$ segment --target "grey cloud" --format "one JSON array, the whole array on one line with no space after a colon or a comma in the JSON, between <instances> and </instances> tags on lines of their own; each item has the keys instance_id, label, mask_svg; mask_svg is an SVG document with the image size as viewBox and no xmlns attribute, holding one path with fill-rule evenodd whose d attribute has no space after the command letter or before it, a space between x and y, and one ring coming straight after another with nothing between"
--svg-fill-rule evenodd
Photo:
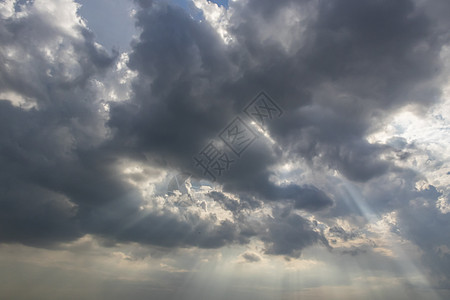
<instances>
[{"instance_id":1,"label":"grey cloud","mask_svg":"<svg viewBox=\"0 0 450 300\"><path fill-rule=\"evenodd\" d=\"M244 253L243 252L242 256L246 261L251 263L255 262L259 262L261 259L262 258L258 255L254 253L248 252Z\"/></svg>"},{"instance_id":2,"label":"grey cloud","mask_svg":"<svg viewBox=\"0 0 450 300\"><path fill-rule=\"evenodd\" d=\"M100 108L99 102L89 80L95 75L101 75L114 61L114 57L110 57L102 49L95 46L92 35L80 27L74 28L73 33L80 34L81 39L74 38L33 9L33 2L21 7L25 17L19 18L11 17L2 19L0 34L0 59L3 66L0 71L0 87L2 92L15 93L23 97L25 102L14 106L7 100L16 101L12 99L1 99L0 104L1 124L0 135L0 153L2 189L1 205L2 217L2 228L1 239L5 241L39 245L74 239L84 235L78 215L84 208L78 205L88 202L102 201L102 181L99 176L87 168L81 154L88 149L96 146L103 137L105 130L103 118L98 112ZM68 54L72 50L77 56L68 61ZM42 50L48 46L48 55Z\"/></svg>"},{"instance_id":3,"label":"grey cloud","mask_svg":"<svg viewBox=\"0 0 450 300\"><path fill-rule=\"evenodd\" d=\"M134 86L135 97L130 102L113 105L109 124L116 132L115 145L130 145L122 151L148 152L154 161L172 167L195 172L191 158L230 121L261 87L269 91L286 110L282 118L269 126L270 134L291 157L300 156L340 171L351 180L364 182L390 171L392 165L379 157L387 149L379 145L369 144L364 137L386 116L392 111L411 101L427 105L436 100L439 90L429 79L438 76L439 66L438 53L442 44L435 41L430 18L416 9L413 3L405 0L394 4L384 0L376 3L354 2L321 3L316 7L317 17L307 19L303 40L305 44L291 54L284 52L273 35L261 41L258 26L262 21L270 25L286 5L297 7L312 3L307 1L258 4L258 9L253 9L254 1L236 3L236 13L232 16L230 28L236 42L227 47L206 22L200 23L188 17L182 10L164 4L156 4L150 9L146 6L138 15L138 25L144 30L134 45L129 66L140 74ZM276 152L260 142L257 146L249 148L244 158L226 175L221 178L226 190L236 193L250 193L266 200L287 199L296 203L297 208L315 211L331 205L332 201L316 188L294 184L280 188L270 182L268 169L278 161ZM160 28L164 28L171 34L159 35ZM273 5L278 9L267 9Z\"/></svg>"},{"instance_id":4,"label":"grey cloud","mask_svg":"<svg viewBox=\"0 0 450 300\"><path fill-rule=\"evenodd\" d=\"M329 247L328 242L321 232L313 230L313 224L309 221L296 214L289 211L274 209L274 216L269 218L265 223L268 229L263 233L261 240L265 242L265 253L275 255L283 255L296 258L300 257L302 251L305 247L320 243L325 246Z\"/></svg>"},{"instance_id":5,"label":"grey cloud","mask_svg":"<svg viewBox=\"0 0 450 300\"><path fill-rule=\"evenodd\" d=\"M341 238L342 239L345 241L352 240L360 236L361 234L357 232L349 232L345 231L342 227L338 226L334 226L329 228L329 232L332 236Z\"/></svg>"},{"instance_id":6,"label":"grey cloud","mask_svg":"<svg viewBox=\"0 0 450 300\"><path fill-rule=\"evenodd\" d=\"M328 247L328 242L323 234L319 230L314 230L314 224L294 212L295 205L288 205L280 207L276 206L272 209L273 216L267 216L256 222L250 220L243 211L251 212L253 208L249 206L248 202L231 199L222 193L216 192L210 192L209 196L219 203L226 209L231 211L234 215L235 222L239 225L242 243L246 243L249 241L244 237L257 237L264 241L265 247L265 253L275 255L284 255L292 257L299 257L304 248L318 243L322 243Z\"/></svg>"},{"instance_id":7,"label":"grey cloud","mask_svg":"<svg viewBox=\"0 0 450 300\"><path fill-rule=\"evenodd\" d=\"M365 139L392 113L410 103L426 108L437 101L439 92L436 80L440 74L439 50L449 40L445 32L440 31L446 20L429 17L441 15L434 4L422 9L411 1L266 1L233 2L235 13L230 20L229 30L235 41L227 46L208 22L198 22L181 9L161 2L140 1L135 20L142 34L133 42L128 67L138 74L133 82L131 99L121 102L111 102L109 115L102 111L103 105L91 80L97 79L101 82L116 59L95 45L93 34L80 26L75 30L81 37L75 40L39 14L31 14L24 19L5 18L0 29L0 63L6 67L0 69L0 89L19 93L37 106L27 110L0 100L0 152L2 188L2 241L36 244L52 241L66 241L90 233L115 240L174 247L192 246L214 248L234 243L248 243L252 236L264 241L266 254L298 257L305 247L318 243L328 246L326 239L310 222L296 213L295 209L317 212L328 208L330 217L363 214L356 208L346 212L343 199L304 182L276 185L271 180L272 168L284 158L293 159L304 158L311 168L335 169L360 186L376 213L383 213L400 208L414 198L436 199L438 190L414 192L414 184L421 175L395 166L380 156L395 147L404 147L403 141L393 141L391 146L371 144ZM126 158L145 164L197 174L191 159L234 118L261 88L265 90L284 108L284 115L268 125L268 132L276 143L277 150L260 138L219 181L225 190L239 197L239 203L215 191L208 195L235 214L234 222L200 218L197 214L141 212L142 197L136 189L121 178L114 166L118 160ZM415 241L429 251L435 251L416 240L440 226L446 228L446 219L435 211L423 213L429 218L436 218L436 223L420 226L404 221L420 215L418 209L401 213L403 223ZM249 223L240 212L261 207L261 200L273 206L281 202L288 208L257 224ZM291 28L279 20L287 6L299 13L313 11L299 26ZM292 41L287 50L280 40L281 33L292 28ZM31 57L29 61L8 58L6 47L13 47L19 55ZM55 43L54 64L39 49ZM429 238L434 246L447 235L441 233ZM262 36L263 24L274 30ZM391 182L389 175L400 177L399 182Z\"/></svg>"},{"instance_id":8,"label":"grey cloud","mask_svg":"<svg viewBox=\"0 0 450 300\"><path fill-rule=\"evenodd\" d=\"M216 227L213 220L201 220L197 214L186 214L183 218L167 211L163 215L153 212L144 214L139 208L143 199L134 187L124 182L114 165L120 158L118 151L102 144L109 131L103 126L106 119L102 113L102 103L91 81L95 79L102 79L102 75L114 63L114 58L94 45L94 36L81 26L73 31L80 34L80 39L65 36L56 25L49 22L32 9L30 2L29 16L22 19L5 19L1 37L3 47L11 47L33 58L26 62L6 58L6 49L2 48L2 58L11 68L2 68L1 76L3 88L35 99L38 107L27 110L14 106L8 101L1 101L0 153L2 186L1 217L2 228L0 238L4 242L18 242L38 246L45 246L78 238L88 233L119 241L131 241L168 247L181 247L192 246L215 248L237 241L239 232L235 224L225 221ZM50 44L50 51L55 51L54 63L39 51L46 44ZM66 57L72 48L74 52L70 57ZM73 67L72 73L66 73ZM21 38L12 39L14 35ZM62 43L58 40L62 35Z\"/></svg>"},{"instance_id":9,"label":"grey cloud","mask_svg":"<svg viewBox=\"0 0 450 300\"><path fill-rule=\"evenodd\" d=\"M448 249L450 249L450 223L448 218L448 214L442 214L436 206L436 202L440 194L435 187L431 186L429 188L416 193L416 197L411 199L415 202L400 209L398 218L399 222L398 226L401 230L402 235L414 242L423 251L422 262L427 268L430 277L434 286L448 288L450 275L450 257Z\"/></svg>"},{"instance_id":10,"label":"grey cloud","mask_svg":"<svg viewBox=\"0 0 450 300\"><path fill-rule=\"evenodd\" d=\"M12 243L22 243L35 246L51 246L58 242L70 241L77 238L81 237L79 226L75 216L77 209L62 195L32 184L23 184L16 186L8 181L3 175L2 180L8 182L5 186L1 187L0 237L0 241Z\"/></svg>"},{"instance_id":11,"label":"grey cloud","mask_svg":"<svg viewBox=\"0 0 450 300\"><path fill-rule=\"evenodd\" d=\"M238 200L232 199L219 192L213 191L208 194L211 198L220 203L224 208L225 209L230 211L234 213L238 213L239 212L243 209L243 205Z\"/></svg>"},{"instance_id":12,"label":"grey cloud","mask_svg":"<svg viewBox=\"0 0 450 300\"><path fill-rule=\"evenodd\" d=\"M388 164L379 158L380 150L378 146L368 144L363 137L378 124L383 117L403 104L413 102L427 104L437 100L439 91L435 84L418 85L437 75L440 67L437 57L442 45L435 42L429 19L419 11L415 12L413 3L409 1L400 1L393 4L388 1L369 2L359 1L320 2L317 19L308 24L304 39L308 46L299 49L292 57L283 56L270 44L270 40L258 41L258 27L248 21L235 28L235 34L245 32L245 45L252 44L252 54L262 55L258 67L262 73L250 75L264 83L271 94L279 95L283 106L292 109L298 108L296 113L286 114L272 131L284 147L311 159L320 157L324 164L339 170L352 180L365 181L389 171ZM291 75L282 81L263 75L287 74ZM278 62L267 67L264 61L270 61L275 51L278 55ZM421 45L426 45L424 52L419 51ZM261 23L268 20L256 19ZM244 10L243 14L253 12Z\"/></svg>"},{"instance_id":13,"label":"grey cloud","mask_svg":"<svg viewBox=\"0 0 450 300\"><path fill-rule=\"evenodd\" d=\"M134 86L135 96L131 103L121 103L112 107L109 124L117 133L113 142L123 145L125 140L130 146L123 151L141 151L150 153L150 158L165 165L183 169L198 175L192 164L192 157L206 145L209 139L213 139L236 114L236 110L244 107L242 96L253 97L253 91L243 90L241 96L233 90L248 89L255 85L249 81L249 87L238 87L248 79L234 83L236 65L233 61L236 49L228 50L213 29L188 17L184 11L167 5L156 5L151 11L143 10L138 16L138 24L143 30L130 58L130 67L139 72L139 77ZM284 187L278 187L269 181L267 168L276 161L275 153L262 142L245 153L245 157L235 165L230 173L221 178L228 190L244 194L249 192L266 200L288 199L295 201L297 208L315 210L331 205L332 201L314 187L304 187L294 184ZM159 35L159 27L170 31L171 35ZM178 49L186 49L181 53Z\"/></svg>"}]
</instances>

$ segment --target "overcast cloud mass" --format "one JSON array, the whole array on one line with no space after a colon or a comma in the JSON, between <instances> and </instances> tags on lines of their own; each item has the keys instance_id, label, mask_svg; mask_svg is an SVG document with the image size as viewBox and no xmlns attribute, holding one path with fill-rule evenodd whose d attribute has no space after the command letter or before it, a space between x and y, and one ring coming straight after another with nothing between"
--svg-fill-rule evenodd
<instances>
[{"instance_id":1,"label":"overcast cloud mass","mask_svg":"<svg viewBox=\"0 0 450 300\"><path fill-rule=\"evenodd\" d=\"M0 299L450 299L450 152L450 1L444 0L241 0L209 2L205 0L121 0L116 2L59 0L5 0L0 3L0 272Z\"/></svg>"}]
</instances>

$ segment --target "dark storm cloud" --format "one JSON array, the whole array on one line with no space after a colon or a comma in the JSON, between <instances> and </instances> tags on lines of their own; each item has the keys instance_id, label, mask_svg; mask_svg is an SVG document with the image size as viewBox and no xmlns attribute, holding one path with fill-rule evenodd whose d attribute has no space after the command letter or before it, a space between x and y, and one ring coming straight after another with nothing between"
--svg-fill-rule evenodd
<instances>
[{"instance_id":1,"label":"dark storm cloud","mask_svg":"<svg viewBox=\"0 0 450 300\"><path fill-rule=\"evenodd\" d=\"M144 10L138 15L138 24L143 30L130 57L130 67L140 73L134 87L135 96L131 103L120 103L112 107L109 125L117 131L115 143L126 144L121 140L130 141L131 147L123 151L138 151L149 152L154 161L161 161L169 167L184 168L196 173L192 163L192 156L202 149L209 139L213 139L243 106L242 96L252 97L250 89L239 93L239 89L256 87L254 83L249 82L249 87L238 87L248 81L244 78L241 82L235 82L235 76L246 70L239 70L237 74L235 69L242 67L233 62L235 56L240 49L228 49L211 27L190 18L183 10L162 4L150 11ZM295 201L297 208L315 210L328 206L333 203L325 194L314 187L305 187L295 184L279 187L268 180L270 173L266 168L277 162L276 153L264 143L257 143L234 168L233 172L223 177L226 188L232 191L245 193L249 192L267 200L287 199ZM164 27L166 34L159 34Z\"/></svg>"},{"instance_id":2,"label":"dark storm cloud","mask_svg":"<svg viewBox=\"0 0 450 300\"><path fill-rule=\"evenodd\" d=\"M389 1L368 2L364 1L320 1L317 18L306 25L304 36L305 46L301 47L292 55L286 55L276 46L277 41L269 38L260 41L258 24L270 23L280 10L273 10L260 17L250 7L242 7L236 18L251 19L255 22L240 22L233 30L248 59L259 61L257 70L247 69L244 75L247 84L259 81L272 95L276 95L281 103L288 111L272 130L273 137L286 149L312 160L317 158L328 167L337 169L350 179L358 181L366 181L389 170L389 164L378 157L384 148L368 143L365 139L366 134L379 125L384 116L406 103L430 104L436 101L439 91L435 85L426 83L439 72L439 52L442 45L432 31L431 21L420 11L415 11L412 1L400 1L393 3Z\"/></svg>"},{"instance_id":3,"label":"dark storm cloud","mask_svg":"<svg viewBox=\"0 0 450 300\"><path fill-rule=\"evenodd\" d=\"M117 130L116 138L119 142L125 138L133 141L132 148L124 151L151 151L153 156L158 157L165 153L165 163L178 165L191 163L190 157L198 151L207 137L212 137L222 125L227 121L223 103L225 99L214 89L207 89L208 85L221 80L221 77L228 73L228 64L223 59L224 48L212 28L203 25L193 20L180 8L163 5L162 9L142 10L137 14L137 25L142 28L142 32L131 53L129 66L140 73L134 84L135 96L131 103L120 103L112 107L109 125Z\"/></svg>"},{"instance_id":4,"label":"dark storm cloud","mask_svg":"<svg viewBox=\"0 0 450 300\"><path fill-rule=\"evenodd\" d=\"M306 247L315 244L320 243L325 246L329 247L328 242L321 232L313 230L313 224L309 221L296 214L291 213L289 210L281 209L273 209L273 217L270 217L265 223L267 230L265 230L261 239L265 242L265 253L273 255L283 255L298 258L301 254L301 250Z\"/></svg>"},{"instance_id":5,"label":"dark storm cloud","mask_svg":"<svg viewBox=\"0 0 450 300\"><path fill-rule=\"evenodd\" d=\"M1 188L0 219L0 241L4 242L21 243L38 246L46 245L50 245L55 242L70 241L81 236L78 224L75 217L76 213L76 209L61 195L32 184L15 184L11 182L13 180L1 176L4 184Z\"/></svg>"},{"instance_id":6,"label":"dark storm cloud","mask_svg":"<svg viewBox=\"0 0 450 300\"><path fill-rule=\"evenodd\" d=\"M384 183L385 191L370 186L365 189L377 212L385 212L399 207L418 194L410 194L417 176L410 171L394 168L391 162L380 157L393 147L368 143L366 136L381 125L385 117L409 103L424 107L434 104L440 94L435 82L440 70L439 51L448 38L441 29L445 21L429 17L440 15L435 7L418 8L409 0L389 1L258 1L230 2L235 13L231 16L229 30L235 41L227 45L207 22L193 19L184 10L167 4L140 1L135 21L142 32L132 45L128 67L138 74L133 82L131 99L110 104L110 115L106 114L92 81L104 80L103 73L110 69L115 59L95 45L93 35L80 25L76 30L80 37L75 38L62 31L51 20L35 12L21 19L3 18L0 30L0 87L2 91L19 93L37 108L25 109L0 100L0 153L2 186L0 237L2 241L38 244L69 240L90 233L115 240L174 247L193 246L215 248L234 243L248 243L252 236L264 241L266 254L298 257L305 247L318 243L329 246L323 234L309 221L295 213L295 208L314 212L332 206L334 198L311 184L295 182L278 185L269 180L274 174L271 168L285 158L305 158L310 167L335 169L352 181ZM208 195L234 214L234 222L205 218L174 205L161 212L141 210L142 196L135 188L123 180L114 165L120 159L130 158L138 162L196 174L192 158L232 120L261 89L266 90L284 110L283 116L268 125L268 132L277 145L273 147L261 137L243 155L230 171L218 179L224 190L239 196L239 203L215 191ZM286 209L256 224L247 221L240 212L260 207L259 201L284 202ZM298 25L287 25L286 8L307 16ZM408 182L400 189L385 176L392 172ZM45 57L45 45L53 47L52 58ZM409 224L413 235L423 236L416 226ZM337 204L330 214L342 215ZM17 58L8 57L9 49L16 51ZM282 32L293 29L284 39Z\"/></svg>"},{"instance_id":7,"label":"dark storm cloud","mask_svg":"<svg viewBox=\"0 0 450 300\"><path fill-rule=\"evenodd\" d=\"M168 166L195 172L191 158L230 121L262 87L267 90L288 111L269 128L272 136L287 154L294 157L300 156L340 171L351 180L365 181L390 171L390 163L380 158L386 147L366 142L366 135L377 126L385 116L406 103L429 104L435 102L440 91L428 80L438 75L439 65L438 54L442 45L432 31L431 21L408 0L393 3L386 1L369 2L361 1L318 2L317 17L306 20L302 41L306 44L287 54L273 35L261 40L261 24L281 30L274 21L287 5L297 7L299 14L309 1L262 2L257 5L252 1L233 4L237 11L231 18L230 28L236 42L226 46L206 22L199 23L180 9L161 4L143 8L137 17L137 23L143 31L130 56L130 67L140 74L134 85L135 96L130 102L113 106L109 125L117 131L115 143L131 145L126 151L148 152L153 159ZM277 152L261 141L256 147L250 147L232 171L220 178L227 190L240 193L249 192L267 200L287 198L296 201L298 208L316 210L330 205L331 201L320 191L314 196L315 187L308 188L296 183L281 188L269 181L270 167L278 162ZM305 199L299 199L303 193Z\"/></svg>"},{"instance_id":8,"label":"dark storm cloud","mask_svg":"<svg viewBox=\"0 0 450 300\"><path fill-rule=\"evenodd\" d=\"M101 143L107 134L101 100L92 83L93 79L103 79L102 74L115 60L94 44L93 35L80 25L72 31L81 38L72 37L34 10L31 2L28 9L23 10L30 14L20 20L13 17L4 20L0 37L2 41L1 61L6 67L1 69L0 82L3 91L12 92L29 97L36 107L27 110L13 105L7 99L0 101L0 160L1 164L0 177L2 182L0 208L1 216L0 240L4 242L18 242L38 246L50 245L56 242L69 241L90 233L115 240L130 241L173 247L180 246L195 246L214 248L236 241L238 232L236 225L224 221L217 226L213 224L216 220L201 220L197 214L187 214L182 217L169 211L145 213L140 210L142 198L136 190L120 178L114 165L118 158L113 150L102 148ZM25 61L7 55L10 49L19 55L31 57ZM45 57L44 47L48 47L54 57Z\"/></svg>"},{"instance_id":9,"label":"dark storm cloud","mask_svg":"<svg viewBox=\"0 0 450 300\"><path fill-rule=\"evenodd\" d=\"M406 205L399 210L398 217L399 221L397 225L392 228L393 232L396 232L409 239L419 246L423 253L422 261L430 270L428 275L432 280L432 285L446 288L450 288L450 224L448 214L443 214L436 206L437 199L441 194L435 187L431 185L421 191L417 191L413 197L410 197L411 201L409 205Z\"/></svg>"},{"instance_id":10,"label":"dark storm cloud","mask_svg":"<svg viewBox=\"0 0 450 300\"><path fill-rule=\"evenodd\" d=\"M2 19L2 25L0 31L0 59L2 66L0 70L0 88L2 92L17 94L24 98L24 103L13 105L6 99L0 100L0 153L2 192L0 204L2 229L0 237L3 241L20 242L31 244L50 244L55 241L67 241L83 235L77 215L79 203L96 201L102 202L101 195L102 184L93 188L94 184L101 183L100 179L83 164L77 153L89 148L95 147L104 130L103 121L97 112L99 103L87 81L95 74L100 74L111 65L114 59L95 46L92 34L84 30L81 26L74 28L73 33L81 35L81 39L75 38L35 10L31 2L21 8L25 16L21 18L11 17ZM68 53L73 50L78 56L72 58ZM45 51L46 46L53 57L48 57Z\"/></svg>"},{"instance_id":11,"label":"dark storm cloud","mask_svg":"<svg viewBox=\"0 0 450 300\"><path fill-rule=\"evenodd\" d=\"M207 248L216 248L240 240L238 226L226 220L215 225L216 219L203 219L196 213L165 211L151 212L141 210L142 196L129 184L123 180L114 164L120 159L118 150L102 144L109 134L104 125L106 121L103 104L95 87L95 80L105 80L103 74L111 68L116 59L94 44L94 35L80 25L68 33L33 9L33 3L22 9L29 15L20 19L12 17L2 20L0 57L4 66L0 72L0 85L3 91L25 96L32 108L26 109L12 104L10 99L0 100L0 179L2 183L0 191L0 242L18 242L35 246L51 246L59 242L68 242L89 233L114 241L129 241L171 247L197 246ZM52 56L48 57L45 51L46 47Z\"/></svg>"}]
</instances>

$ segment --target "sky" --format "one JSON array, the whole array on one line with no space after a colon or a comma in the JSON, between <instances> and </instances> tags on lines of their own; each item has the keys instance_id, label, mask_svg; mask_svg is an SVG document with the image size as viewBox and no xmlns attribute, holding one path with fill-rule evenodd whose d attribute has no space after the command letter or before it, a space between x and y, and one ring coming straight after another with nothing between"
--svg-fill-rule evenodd
<instances>
[{"instance_id":1,"label":"sky","mask_svg":"<svg viewBox=\"0 0 450 300\"><path fill-rule=\"evenodd\" d=\"M233 300L264 299L422 299L441 300L450 298L450 73L450 2L446 0L232 0L228 1L148 0L5 0L0 3L0 274L0 299L184 299Z\"/></svg>"}]
</instances>

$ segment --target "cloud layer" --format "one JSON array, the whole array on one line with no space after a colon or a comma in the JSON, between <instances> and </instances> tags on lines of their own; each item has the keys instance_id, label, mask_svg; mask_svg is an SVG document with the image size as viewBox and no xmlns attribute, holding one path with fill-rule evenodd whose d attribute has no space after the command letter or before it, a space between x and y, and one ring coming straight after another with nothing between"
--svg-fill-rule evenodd
<instances>
[{"instance_id":1,"label":"cloud layer","mask_svg":"<svg viewBox=\"0 0 450 300\"><path fill-rule=\"evenodd\" d=\"M448 74L449 40L447 14L450 8L446 1L387 1L243 0L229 2L228 9L206 1L194 0L189 10L161 1L136 1L135 24L138 32L127 53L109 52L97 42L94 34L77 12L78 5L70 0L53 1L39 0L26 2L10 0L0 4L0 165L0 242L54 248L92 235L108 245L135 244L173 251L192 248L219 249L229 246L253 248L240 256L243 263L262 264L265 257L300 258L309 246L319 247L331 255L371 256L374 260L393 259L381 241L381 227L396 241L406 240L417 249L429 285L448 288L450 277L450 224L448 220L450 159L443 148L448 140L448 117L442 107L446 107ZM234 160L229 169L212 182L192 159L211 141ZM255 132L255 141L240 155L233 154L219 136L237 116ZM410 134L406 125L386 129L406 110L421 119L432 118L441 129L431 142L424 142ZM260 129L243 110L263 89L283 111Z\"/></svg>"}]
</instances>

